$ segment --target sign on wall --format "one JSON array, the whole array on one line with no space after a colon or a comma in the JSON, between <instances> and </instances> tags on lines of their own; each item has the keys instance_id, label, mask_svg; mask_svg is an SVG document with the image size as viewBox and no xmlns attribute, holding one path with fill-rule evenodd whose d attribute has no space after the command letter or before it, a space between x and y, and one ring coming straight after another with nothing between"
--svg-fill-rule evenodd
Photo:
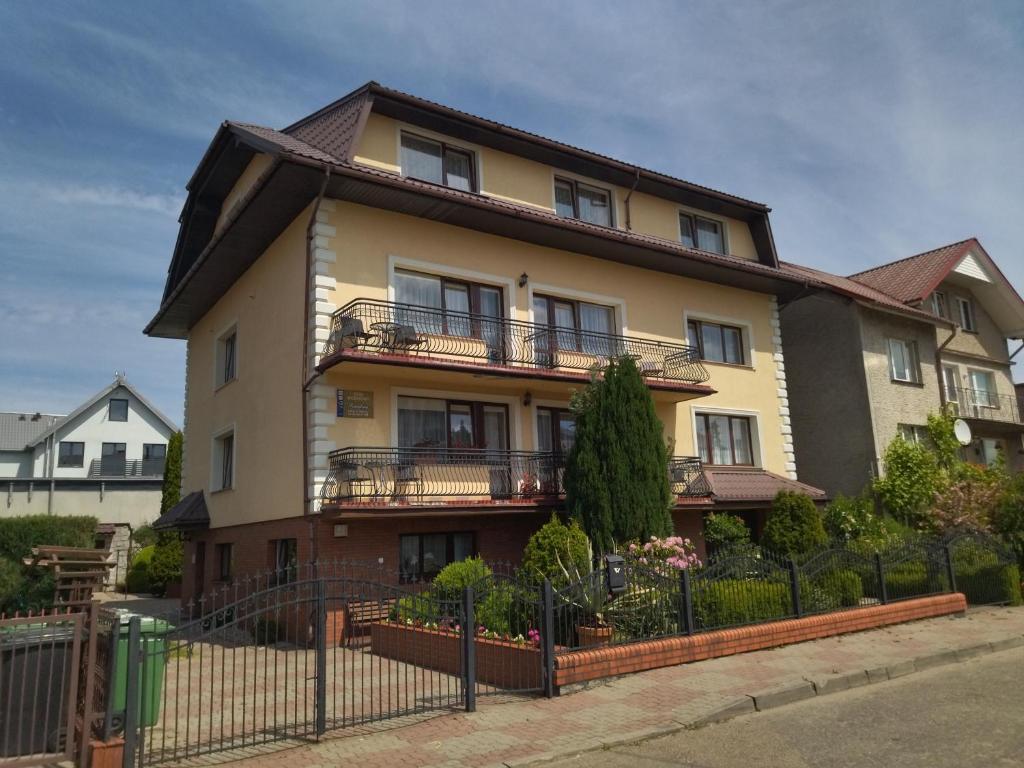
<instances>
[{"instance_id":1,"label":"sign on wall","mask_svg":"<svg viewBox=\"0 0 1024 768\"><path fill-rule=\"evenodd\" d=\"M363 391L336 389L336 412L338 417L359 418L373 418L373 391Z\"/></svg>"}]
</instances>

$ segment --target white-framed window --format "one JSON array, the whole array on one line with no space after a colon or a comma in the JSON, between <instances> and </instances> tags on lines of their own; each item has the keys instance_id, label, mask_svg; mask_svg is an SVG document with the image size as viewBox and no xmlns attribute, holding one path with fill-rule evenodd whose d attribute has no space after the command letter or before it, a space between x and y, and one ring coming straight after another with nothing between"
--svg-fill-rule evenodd
<instances>
[{"instance_id":1,"label":"white-framed window","mask_svg":"<svg viewBox=\"0 0 1024 768\"><path fill-rule=\"evenodd\" d=\"M235 487L235 470L236 458L234 429L230 429L215 436L213 441L211 491L218 491L228 490Z\"/></svg>"},{"instance_id":2,"label":"white-framed window","mask_svg":"<svg viewBox=\"0 0 1024 768\"><path fill-rule=\"evenodd\" d=\"M898 424L898 432L903 439L908 442L918 444L925 444L929 437L928 432L926 427L921 425L903 424Z\"/></svg>"},{"instance_id":3,"label":"white-framed window","mask_svg":"<svg viewBox=\"0 0 1024 768\"><path fill-rule=\"evenodd\" d=\"M684 246L721 254L726 254L725 229L723 222L688 212L680 212L679 216L680 230L680 239Z\"/></svg>"},{"instance_id":4,"label":"white-framed window","mask_svg":"<svg viewBox=\"0 0 1024 768\"><path fill-rule=\"evenodd\" d=\"M233 326L217 339L216 346L215 373L215 385L219 387L237 378L237 326Z\"/></svg>"},{"instance_id":5,"label":"white-framed window","mask_svg":"<svg viewBox=\"0 0 1024 768\"><path fill-rule=\"evenodd\" d=\"M612 196L609 190L597 187L572 179L556 177L554 182L555 196L555 210L558 215L565 218L572 218L607 227L613 226L612 205Z\"/></svg>"},{"instance_id":6,"label":"white-framed window","mask_svg":"<svg viewBox=\"0 0 1024 768\"><path fill-rule=\"evenodd\" d=\"M906 340L890 338L888 342L890 373L893 381L909 383L921 383L921 372L916 342Z\"/></svg>"},{"instance_id":7,"label":"white-framed window","mask_svg":"<svg viewBox=\"0 0 1024 768\"><path fill-rule=\"evenodd\" d=\"M960 381L959 368L955 365L943 365L942 370L943 386L945 391L946 401L953 404L959 404L961 386Z\"/></svg>"},{"instance_id":8,"label":"white-framed window","mask_svg":"<svg viewBox=\"0 0 1024 768\"><path fill-rule=\"evenodd\" d=\"M974 310L972 301L968 298L962 297L956 297L956 303L958 314L958 323L963 330L970 332L976 332L976 323Z\"/></svg>"},{"instance_id":9,"label":"white-framed window","mask_svg":"<svg viewBox=\"0 0 1024 768\"><path fill-rule=\"evenodd\" d=\"M946 293L941 291L935 291L932 295L932 310L934 315L945 319L949 319L949 313L948 298Z\"/></svg>"},{"instance_id":10,"label":"white-framed window","mask_svg":"<svg viewBox=\"0 0 1024 768\"><path fill-rule=\"evenodd\" d=\"M973 401L974 405L985 408L998 408L999 404L994 374L990 371L971 369L968 373Z\"/></svg>"},{"instance_id":11,"label":"white-framed window","mask_svg":"<svg viewBox=\"0 0 1024 768\"><path fill-rule=\"evenodd\" d=\"M403 131L401 135L401 165L402 175L464 191L477 192L475 168L475 157L472 152L446 143Z\"/></svg>"}]
</instances>

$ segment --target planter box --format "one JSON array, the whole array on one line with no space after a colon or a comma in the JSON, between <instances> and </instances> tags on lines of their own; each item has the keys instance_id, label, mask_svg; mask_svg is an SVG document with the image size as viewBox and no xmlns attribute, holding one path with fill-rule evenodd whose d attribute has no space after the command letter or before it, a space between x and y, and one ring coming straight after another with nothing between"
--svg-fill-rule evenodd
<instances>
[{"instance_id":1,"label":"planter box","mask_svg":"<svg viewBox=\"0 0 1024 768\"><path fill-rule=\"evenodd\" d=\"M461 651L462 637L455 634L387 622L370 625L371 652L379 656L454 675L462 674ZM476 657L476 676L478 681L501 688L517 690L542 688L542 654L536 647L477 637L474 641Z\"/></svg>"}]
</instances>

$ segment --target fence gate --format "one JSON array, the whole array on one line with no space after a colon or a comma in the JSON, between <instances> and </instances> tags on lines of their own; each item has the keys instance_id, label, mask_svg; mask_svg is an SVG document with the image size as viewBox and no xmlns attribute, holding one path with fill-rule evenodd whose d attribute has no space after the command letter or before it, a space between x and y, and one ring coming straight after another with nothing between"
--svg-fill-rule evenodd
<instances>
[{"instance_id":1,"label":"fence gate","mask_svg":"<svg viewBox=\"0 0 1024 768\"><path fill-rule=\"evenodd\" d=\"M446 600L425 594L415 585L399 585L376 567L313 564L244 580L200 600L181 616L164 618L132 617L118 653L108 716L108 735L123 730L125 741L124 768L184 760L212 753L280 741L317 739L328 731L412 715L454 710L466 706L465 645L454 632L400 631L398 622L385 621L399 605L441 618L451 628L465 624L462 599Z\"/></svg>"},{"instance_id":2,"label":"fence gate","mask_svg":"<svg viewBox=\"0 0 1024 768\"><path fill-rule=\"evenodd\" d=\"M8 768L75 760L78 741L75 737L81 663L87 612L63 613L0 620L0 766Z\"/></svg>"}]
</instances>

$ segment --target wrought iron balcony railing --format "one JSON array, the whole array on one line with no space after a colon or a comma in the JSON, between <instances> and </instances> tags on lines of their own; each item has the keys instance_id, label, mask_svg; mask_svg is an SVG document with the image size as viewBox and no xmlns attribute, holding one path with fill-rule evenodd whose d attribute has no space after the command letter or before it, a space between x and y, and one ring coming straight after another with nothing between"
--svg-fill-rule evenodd
<instances>
[{"instance_id":1,"label":"wrought iron balcony railing","mask_svg":"<svg viewBox=\"0 0 1024 768\"><path fill-rule=\"evenodd\" d=\"M990 391L946 386L946 398L955 415L963 418L1024 424L1020 403L1016 395L1005 395Z\"/></svg>"},{"instance_id":2,"label":"wrought iron balcony railing","mask_svg":"<svg viewBox=\"0 0 1024 768\"><path fill-rule=\"evenodd\" d=\"M567 369L577 371L587 371L606 366L611 359L627 356L634 359L642 374L650 378L694 384L706 382L710 377L695 348L687 345L581 330L558 328L522 321L378 300L358 299L341 308L335 313L324 357L346 349L368 352L416 356L426 355L434 359L470 362L493 366L525 367L540 370Z\"/></svg>"},{"instance_id":3,"label":"wrought iron balcony railing","mask_svg":"<svg viewBox=\"0 0 1024 768\"><path fill-rule=\"evenodd\" d=\"M335 451L330 455L328 476L321 492L321 499L329 503L397 504L434 503L447 499L463 502L555 502L564 492L564 456L552 453L485 449L353 447ZM672 458L669 469L673 493L679 496L700 496L708 493L699 458Z\"/></svg>"},{"instance_id":4,"label":"wrought iron balcony railing","mask_svg":"<svg viewBox=\"0 0 1024 768\"><path fill-rule=\"evenodd\" d=\"M165 459L135 460L127 460L119 458L103 458L91 460L88 474L89 478L155 477L163 477Z\"/></svg>"}]
</instances>

